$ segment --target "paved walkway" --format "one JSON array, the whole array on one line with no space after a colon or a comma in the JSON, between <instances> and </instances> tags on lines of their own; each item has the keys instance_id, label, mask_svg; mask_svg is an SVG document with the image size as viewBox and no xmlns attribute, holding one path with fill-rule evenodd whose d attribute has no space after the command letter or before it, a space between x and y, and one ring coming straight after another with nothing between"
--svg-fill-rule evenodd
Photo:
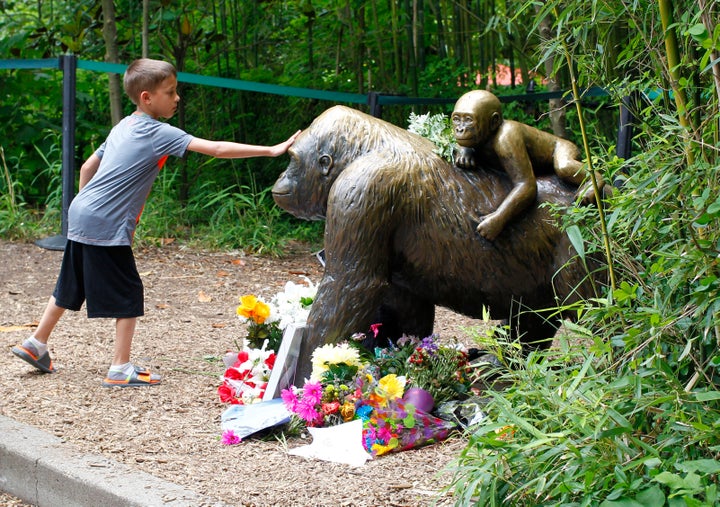
<instances>
[{"instance_id":1,"label":"paved walkway","mask_svg":"<svg viewBox=\"0 0 720 507\"><path fill-rule=\"evenodd\" d=\"M103 456L83 454L57 437L28 425L22 424L0 415L0 489L38 507L136 507L224 507L225 505L213 499L202 496L181 486L142 472L135 471L126 465L111 460Z\"/></svg>"}]
</instances>

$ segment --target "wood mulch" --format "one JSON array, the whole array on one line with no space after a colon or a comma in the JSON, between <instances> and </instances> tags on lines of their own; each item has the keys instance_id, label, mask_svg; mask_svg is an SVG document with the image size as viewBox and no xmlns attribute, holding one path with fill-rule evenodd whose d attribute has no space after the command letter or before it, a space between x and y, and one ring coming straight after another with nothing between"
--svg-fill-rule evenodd
<instances>
[{"instance_id":1,"label":"wood mulch","mask_svg":"<svg viewBox=\"0 0 720 507\"><path fill-rule=\"evenodd\" d=\"M86 318L84 311L66 313L51 339L50 348L58 373L51 375L40 374L11 354L9 350L32 332L54 286L62 253L44 250L32 244L0 241L0 258L4 259L0 276L0 345L3 374L0 378L0 414L58 436L82 452L100 454L232 505L399 506L453 505L451 495L442 490L451 480L447 468L466 445L461 434L425 448L382 456L359 468L287 455L287 449L308 443L307 438L250 438L236 446L220 445L220 416L226 406L219 402L216 392L223 369L220 358L226 351L235 350L246 329L235 313L240 295L253 293L268 300L290 280L299 283L301 274L318 283L323 271L310 249L299 245L283 259L246 256L241 252L208 252L176 245L136 248L137 264L145 285L146 315L139 320L133 347L133 360L163 375L162 385L145 389L107 389L100 386L111 357L114 330L112 320ZM467 327L482 324L439 308L435 330L443 337L456 336L467 343ZM7 496L0 496L2 505L23 505Z\"/></svg>"}]
</instances>

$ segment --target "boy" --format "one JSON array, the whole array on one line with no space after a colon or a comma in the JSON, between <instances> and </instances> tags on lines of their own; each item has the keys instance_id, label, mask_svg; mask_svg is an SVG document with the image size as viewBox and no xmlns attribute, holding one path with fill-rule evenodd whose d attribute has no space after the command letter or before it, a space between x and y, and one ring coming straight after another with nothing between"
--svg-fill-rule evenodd
<instances>
[{"instance_id":1,"label":"boy","mask_svg":"<svg viewBox=\"0 0 720 507\"><path fill-rule=\"evenodd\" d=\"M137 317L144 315L143 285L137 270L131 247L134 232L141 212L155 178L170 154L181 158L188 150L219 158L276 157L284 154L294 141L299 131L284 142L273 146L258 146L196 138L158 119L173 117L179 101L176 70L170 63L148 59L138 59L129 66L124 76L124 89L138 109L113 128L105 142L85 161L80 170L79 191L68 211L68 239L55 289L34 334L12 350L14 354L45 373L55 372L47 347L48 337L67 308L77 312L86 301L88 318L116 318L116 332L113 360L102 386L151 386L160 383L160 376L136 366L130 362L130 353Z\"/></svg>"}]
</instances>

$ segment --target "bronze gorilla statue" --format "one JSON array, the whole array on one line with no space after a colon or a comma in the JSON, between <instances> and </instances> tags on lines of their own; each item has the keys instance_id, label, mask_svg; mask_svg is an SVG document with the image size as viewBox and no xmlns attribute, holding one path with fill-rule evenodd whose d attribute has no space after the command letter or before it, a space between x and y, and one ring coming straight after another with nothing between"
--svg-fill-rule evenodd
<instances>
[{"instance_id":1,"label":"bronze gorilla statue","mask_svg":"<svg viewBox=\"0 0 720 507\"><path fill-rule=\"evenodd\" d=\"M592 284L571 247L568 237L559 230L547 210L536 203L571 204L577 189L552 176L538 177L537 202L509 223L494 241L488 241L475 231L480 220L499 206L513 185L504 172L485 168L473 171L460 170L437 155L431 141L386 122L345 106L334 106L317 117L288 150L292 161L271 190L278 205L297 217L312 220L325 219L326 266L309 317L300 358L308 358L317 346L347 339L354 333L366 331L383 314L397 335L429 336L433 331L435 304L472 317L481 317L485 306L493 319L508 319L523 343L543 347L555 333L563 316L551 309L559 304L591 295ZM308 375L307 365L300 365L298 371Z\"/></svg>"}]
</instances>

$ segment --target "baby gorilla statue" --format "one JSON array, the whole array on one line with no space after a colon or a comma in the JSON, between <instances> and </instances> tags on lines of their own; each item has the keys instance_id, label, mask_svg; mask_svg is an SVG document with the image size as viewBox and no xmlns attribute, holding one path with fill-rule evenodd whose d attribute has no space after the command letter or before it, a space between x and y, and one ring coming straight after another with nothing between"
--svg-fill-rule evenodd
<instances>
[{"instance_id":1,"label":"baby gorilla statue","mask_svg":"<svg viewBox=\"0 0 720 507\"><path fill-rule=\"evenodd\" d=\"M536 199L537 189L535 176L554 173L564 181L579 187L578 195L583 195L583 203L595 202L592 185L581 187L587 174L580 159L580 151L574 143L516 121L503 119L500 100L493 94L483 90L474 90L463 95L456 103L451 118L457 145L454 161L456 166L462 169L476 169L483 165L503 169L512 181L513 188L497 209L484 217L477 227L477 231L488 240L494 240L503 229L507 222L529 207ZM602 177L596 173L599 189L603 187Z\"/></svg>"}]
</instances>

